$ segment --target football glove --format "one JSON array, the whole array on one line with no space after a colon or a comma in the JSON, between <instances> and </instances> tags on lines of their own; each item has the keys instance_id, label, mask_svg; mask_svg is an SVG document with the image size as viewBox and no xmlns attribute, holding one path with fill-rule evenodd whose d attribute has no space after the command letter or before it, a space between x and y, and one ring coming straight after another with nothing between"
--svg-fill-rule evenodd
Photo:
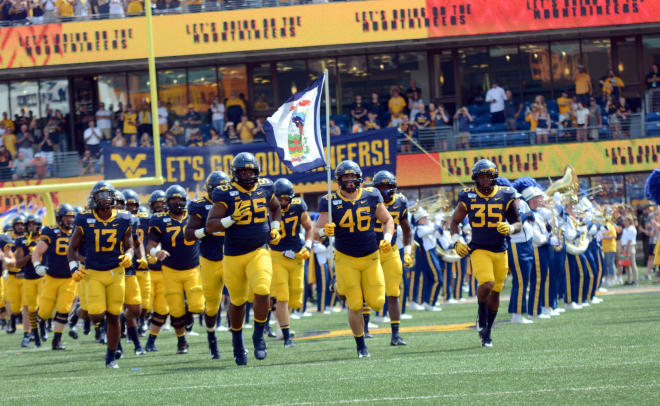
<instances>
[{"instance_id":1,"label":"football glove","mask_svg":"<svg viewBox=\"0 0 660 406\"><path fill-rule=\"evenodd\" d=\"M303 248L299 251L296 254L296 258L305 260L309 258L310 256L310 252L307 248L303 246Z\"/></svg>"},{"instance_id":2,"label":"football glove","mask_svg":"<svg viewBox=\"0 0 660 406\"><path fill-rule=\"evenodd\" d=\"M403 261L403 266L406 268L410 268L414 265L414 261L411 254L404 254Z\"/></svg>"},{"instance_id":3,"label":"football glove","mask_svg":"<svg viewBox=\"0 0 660 406\"><path fill-rule=\"evenodd\" d=\"M149 254L147 256L147 260L148 264L152 265L156 264L157 260L158 259Z\"/></svg>"},{"instance_id":4,"label":"football glove","mask_svg":"<svg viewBox=\"0 0 660 406\"><path fill-rule=\"evenodd\" d=\"M239 222L242 219L250 214L250 205L248 204L244 204L235 208L234 211L231 216L231 219L235 221L235 222Z\"/></svg>"},{"instance_id":5,"label":"football glove","mask_svg":"<svg viewBox=\"0 0 660 406\"><path fill-rule=\"evenodd\" d=\"M279 229L271 229L270 234L270 239L271 237L270 243L271 245L275 245L279 244L279 243L282 238L282 236Z\"/></svg>"},{"instance_id":6,"label":"football glove","mask_svg":"<svg viewBox=\"0 0 660 406\"><path fill-rule=\"evenodd\" d=\"M454 249L458 255L462 258L463 258L469 254L469 248L466 244L461 241L457 241L454 246Z\"/></svg>"},{"instance_id":7,"label":"football glove","mask_svg":"<svg viewBox=\"0 0 660 406\"><path fill-rule=\"evenodd\" d=\"M136 260L137 269L144 270L148 269L149 262L147 258L146 258L143 257Z\"/></svg>"},{"instance_id":8,"label":"football glove","mask_svg":"<svg viewBox=\"0 0 660 406\"><path fill-rule=\"evenodd\" d=\"M74 281L78 282L84 278L87 274L87 272L82 268L78 268L77 270L73 272L71 276Z\"/></svg>"},{"instance_id":9,"label":"football glove","mask_svg":"<svg viewBox=\"0 0 660 406\"><path fill-rule=\"evenodd\" d=\"M513 230L513 226L512 226L505 222L498 222L497 225L497 231L501 234L507 236L511 234Z\"/></svg>"},{"instance_id":10,"label":"football glove","mask_svg":"<svg viewBox=\"0 0 660 406\"><path fill-rule=\"evenodd\" d=\"M40 276L44 276L47 273L48 267L40 263L38 263L34 265L34 267L35 273Z\"/></svg>"},{"instance_id":11,"label":"football glove","mask_svg":"<svg viewBox=\"0 0 660 406\"><path fill-rule=\"evenodd\" d=\"M329 223L325 224L323 229L325 237L326 236L334 236L335 234L335 227L336 227L334 223Z\"/></svg>"},{"instance_id":12,"label":"football glove","mask_svg":"<svg viewBox=\"0 0 660 406\"><path fill-rule=\"evenodd\" d=\"M120 255L118 258L120 262L119 261L119 266L125 268L127 268L131 266L132 264L132 256L128 254L123 254L125 255Z\"/></svg>"},{"instance_id":13,"label":"football glove","mask_svg":"<svg viewBox=\"0 0 660 406\"><path fill-rule=\"evenodd\" d=\"M392 249L391 243L388 241L384 239L382 240L381 240L379 244L379 248L382 253L387 253L391 251Z\"/></svg>"}]
</instances>

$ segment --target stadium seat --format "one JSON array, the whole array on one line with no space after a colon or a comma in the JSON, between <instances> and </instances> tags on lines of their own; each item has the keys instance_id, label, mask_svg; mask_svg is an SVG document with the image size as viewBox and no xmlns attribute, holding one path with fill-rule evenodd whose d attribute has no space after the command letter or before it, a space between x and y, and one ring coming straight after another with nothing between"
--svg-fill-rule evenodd
<instances>
[{"instance_id":1,"label":"stadium seat","mask_svg":"<svg viewBox=\"0 0 660 406\"><path fill-rule=\"evenodd\" d=\"M660 121L660 112L651 112L647 114L646 119L647 122L653 122Z\"/></svg>"}]
</instances>

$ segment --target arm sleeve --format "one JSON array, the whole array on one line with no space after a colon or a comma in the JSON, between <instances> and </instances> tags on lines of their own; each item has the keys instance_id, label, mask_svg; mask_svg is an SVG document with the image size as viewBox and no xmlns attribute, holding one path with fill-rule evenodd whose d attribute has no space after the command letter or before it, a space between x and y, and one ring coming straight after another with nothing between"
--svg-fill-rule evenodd
<instances>
[{"instance_id":1,"label":"arm sleeve","mask_svg":"<svg viewBox=\"0 0 660 406\"><path fill-rule=\"evenodd\" d=\"M520 214L514 200L513 195L511 195L511 197L508 203L507 204L505 215L506 220L511 224L521 221L520 216Z\"/></svg>"},{"instance_id":2,"label":"arm sleeve","mask_svg":"<svg viewBox=\"0 0 660 406\"><path fill-rule=\"evenodd\" d=\"M318 209L320 213L327 213L328 211L328 200L327 196L324 196L320 199L319 204L319 209ZM331 218L327 221L331 222Z\"/></svg>"},{"instance_id":3,"label":"arm sleeve","mask_svg":"<svg viewBox=\"0 0 660 406\"><path fill-rule=\"evenodd\" d=\"M158 218L152 217L149 222L148 233L149 234L148 239L160 243L161 241L162 234L162 230L160 228L160 222L156 219Z\"/></svg>"}]
</instances>

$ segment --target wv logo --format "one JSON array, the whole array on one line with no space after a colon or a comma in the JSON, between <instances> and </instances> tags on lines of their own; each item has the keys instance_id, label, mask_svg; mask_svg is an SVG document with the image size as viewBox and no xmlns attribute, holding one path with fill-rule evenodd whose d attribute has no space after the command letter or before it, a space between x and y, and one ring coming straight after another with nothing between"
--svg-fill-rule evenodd
<instances>
[{"instance_id":1,"label":"wv logo","mask_svg":"<svg viewBox=\"0 0 660 406\"><path fill-rule=\"evenodd\" d=\"M117 153L113 153L110 157L111 160L114 161L124 174L126 178L139 178L147 174L147 169L139 167L142 161L146 160L146 154L142 153L138 154L134 157L130 156L123 156Z\"/></svg>"}]
</instances>

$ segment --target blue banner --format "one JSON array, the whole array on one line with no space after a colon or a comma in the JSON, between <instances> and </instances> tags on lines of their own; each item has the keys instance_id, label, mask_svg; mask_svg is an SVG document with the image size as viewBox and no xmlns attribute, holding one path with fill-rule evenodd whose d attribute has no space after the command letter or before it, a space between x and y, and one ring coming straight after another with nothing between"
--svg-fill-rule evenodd
<instances>
[{"instance_id":1,"label":"blue banner","mask_svg":"<svg viewBox=\"0 0 660 406\"><path fill-rule=\"evenodd\" d=\"M162 148L162 169L165 184L158 187L146 187L134 188L143 196L158 188L164 189L173 184L179 184L188 190L192 197L204 193L206 176L213 171L222 170L231 176L231 163L235 155L241 152L249 152L255 155L261 167L261 176L275 180L281 177L286 177L296 185L325 183L326 179L325 167L301 173L292 173L290 169L281 162L274 148L264 143L200 147L184 147ZM386 170L396 173L396 129L390 128L383 130L373 131L357 134L333 137L330 151L331 155L331 166L333 170L339 162L348 159L355 161L361 166L365 177L372 177L377 171ZM104 179L109 179L138 178L154 176L153 148L110 147L103 148L104 170Z\"/></svg>"}]
</instances>

